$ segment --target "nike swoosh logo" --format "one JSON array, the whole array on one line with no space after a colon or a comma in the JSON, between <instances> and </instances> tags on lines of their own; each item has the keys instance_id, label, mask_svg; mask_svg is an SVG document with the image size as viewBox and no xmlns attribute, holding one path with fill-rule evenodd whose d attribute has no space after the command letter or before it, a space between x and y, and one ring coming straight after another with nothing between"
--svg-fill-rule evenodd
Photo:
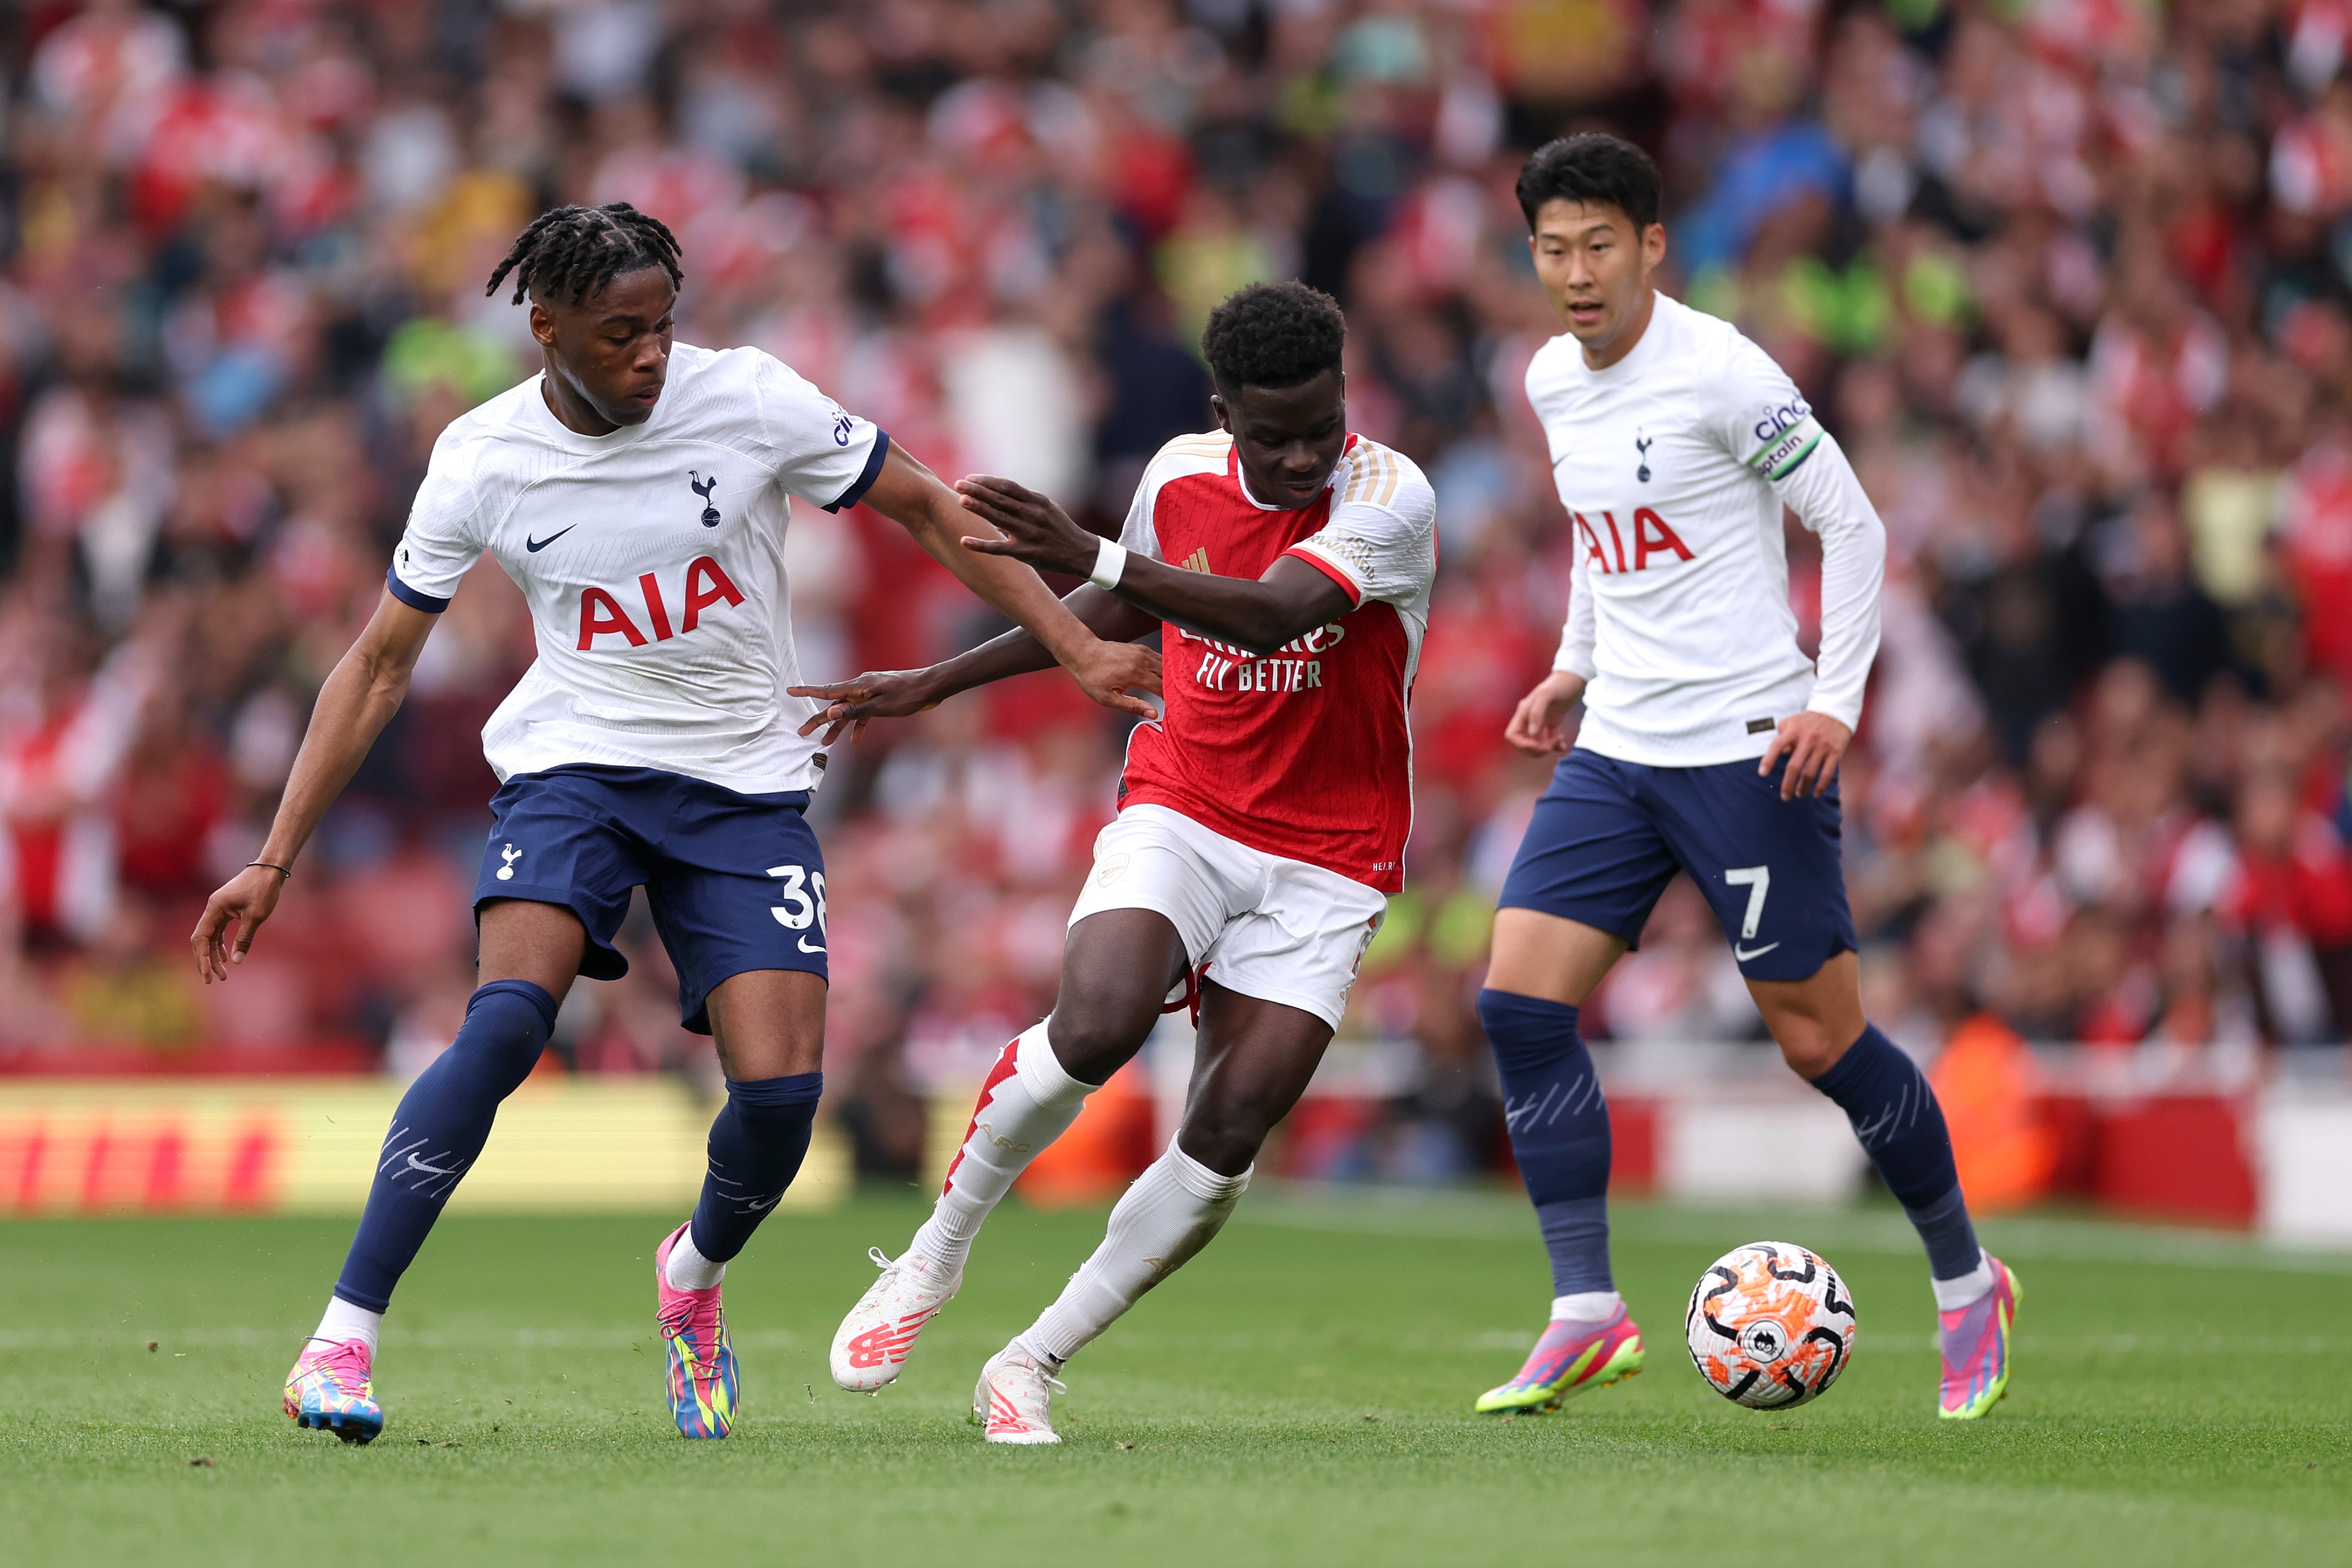
<instances>
[{"instance_id":1,"label":"nike swoosh logo","mask_svg":"<svg viewBox=\"0 0 2352 1568\"><path fill-rule=\"evenodd\" d=\"M406 1156L407 1166L412 1169L432 1175L440 1176L447 1176L453 1174L451 1170L433 1166L419 1161L413 1153Z\"/></svg>"},{"instance_id":2,"label":"nike swoosh logo","mask_svg":"<svg viewBox=\"0 0 2352 1568\"><path fill-rule=\"evenodd\" d=\"M579 525L575 524L555 533L543 539L536 539L527 537L526 547L528 552L535 553L556 541Z\"/></svg>"},{"instance_id":3,"label":"nike swoosh logo","mask_svg":"<svg viewBox=\"0 0 2352 1568\"><path fill-rule=\"evenodd\" d=\"M1736 944L1734 948L1735 957L1738 962L1744 963L1776 949L1782 944L1777 941L1750 950Z\"/></svg>"},{"instance_id":4,"label":"nike swoosh logo","mask_svg":"<svg viewBox=\"0 0 2352 1568\"><path fill-rule=\"evenodd\" d=\"M829 953L827 947L822 945L812 946L804 936L798 938L798 947L803 954L822 955Z\"/></svg>"}]
</instances>

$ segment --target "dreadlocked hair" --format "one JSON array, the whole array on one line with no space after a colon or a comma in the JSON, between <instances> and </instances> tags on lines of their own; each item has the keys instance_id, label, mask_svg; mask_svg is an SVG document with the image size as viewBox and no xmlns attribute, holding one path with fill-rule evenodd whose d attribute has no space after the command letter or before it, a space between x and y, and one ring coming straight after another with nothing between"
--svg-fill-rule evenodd
<instances>
[{"instance_id":1,"label":"dreadlocked hair","mask_svg":"<svg viewBox=\"0 0 2352 1568\"><path fill-rule=\"evenodd\" d=\"M511 272L516 282L511 303L520 304L529 293L543 299L564 298L576 306L620 275L649 267L660 267L676 287L682 282L679 244L667 225L624 201L600 206L565 205L542 213L525 227L489 279L485 294L495 295Z\"/></svg>"}]
</instances>

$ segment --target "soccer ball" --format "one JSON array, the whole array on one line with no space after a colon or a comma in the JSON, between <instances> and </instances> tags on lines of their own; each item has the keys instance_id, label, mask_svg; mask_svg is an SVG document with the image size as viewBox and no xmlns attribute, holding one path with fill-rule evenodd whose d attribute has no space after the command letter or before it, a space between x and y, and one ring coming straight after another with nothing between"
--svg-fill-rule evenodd
<instances>
[{"instance_id":1,"label":"soccer ball","mask_svg":"<svg viewBox=\"0 0 2352 1568\"><path fill-rule=\"evenodd\" d=\"M1790 1243L1765 1241L1741 1246L1711 1264L1694 1288L1685 1314L1686 1342L1694 1364L1713 1389L1737 1404L1758 1409L1788 1409L1813 1400L1834 1382L1850 1359L1856 1330L1853 1298L1833 1268L1812 1252Z\"/></svg>"}]
</instances>

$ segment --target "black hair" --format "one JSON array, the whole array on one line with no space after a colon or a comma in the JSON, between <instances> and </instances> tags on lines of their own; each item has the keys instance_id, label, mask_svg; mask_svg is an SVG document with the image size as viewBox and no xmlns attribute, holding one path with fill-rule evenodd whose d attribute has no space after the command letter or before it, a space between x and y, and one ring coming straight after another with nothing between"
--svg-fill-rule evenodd
<instances>
[{"instance_id":1,"label":"black hair","mask_svg":"<svg viewBox=\"0 0 2352 1568\"><path fill-rule=\"evenodd\" d=\"M1549 141L1532 152L1517 178L1516 194L1531 232L1541 206L1552 200L1615 206L1633 222L1638 233L1659 221L1663 197L1663 180L1655 162L1638 146L1609 133L1588 131Z\"/></svg>"},{"instance_id":2,"label":"black hair","mask_svg":"<svg viewBox=\"0 0 2352 1568\"><path fill-rule=\"evenodd\" d=\"M490 277L485 294L495 294L510 272L516 280L512 303L521 304L527 292L544 300L565 297L575 306L600 290L616 276L651 267L661 267L676 288L682 281L679 243L665 224L623 201L601 206L565 205L542 213L527 225Z\"/></svg>"},{"instance_id":3,"label":"black hair","mask_svg":"<svg viewBox=\"0 0 2352 1568\"><path fill-rule=\"evenodd\" d=\"M1237 290L1212 311L1201 338L1201 350L1221 394L1231 398L1245 385L1276 389L1301 385L1326 371L1340 371L1346 322L1335 298L1297 280L1252 284Z\"/></svg>"}]
</instances>

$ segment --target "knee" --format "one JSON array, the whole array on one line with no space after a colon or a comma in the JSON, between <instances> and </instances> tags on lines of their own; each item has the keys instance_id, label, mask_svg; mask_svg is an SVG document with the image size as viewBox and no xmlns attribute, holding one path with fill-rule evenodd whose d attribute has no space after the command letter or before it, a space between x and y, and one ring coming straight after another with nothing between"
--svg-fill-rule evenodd
<instances>
[{"instance_id":1,"label":"knee","mask_svg":"<svg viewBox=\"0 0 2352 1568\"><path fill-rule=\"evenodd\" d=\"M1239 1176L1252 1166L1271 1128L1253 1119L1226 1119L1213 1126L1184 1125L1177 1145L1184 1155L1219 1175L1229 1177Z\"/></svg>"},{"instance_id":2,"label":"knee","mask_svg":"<svg viewBox=\"0 0 2352 1568\"><path fill-rule=\"evenodd\" d=\"M1500 1067L1507 1072L1542 1072L1590 1060L1578 1031L1577 1011L1565 1004L1488 988L1478 992L1475 1009Z\"/></svg>"},{"instance_id":3,"label":"knee","mask_svg":"<svg viewBox=\"0 0 2352 1568\"><path fill-rule=\"evenodd\" d=\"M1832 1030L1817 1019L1807 1018L1785 1018L1771 1019L1771 1031L1786 1062L1799 1076L1810 1082L1827 1072L1852 1045L1853 1040L1837 1039Z\"/></svg>"},{"instance_id":4,"label":"knee","mask_svg":"<svg viewBox=\"0 0 2352 1568\"><path fill-rule=\"evenodd\" d=\"M469 999L464 1022L445 1057L450 1071L506 1081L509 1090L533 1070L551 1033L556 1009L552 998L542 988L530 982L501 981L480 987Z\"/></svg>"},{"instance_id":5,"label":"knee","mask_svg":"<svg viewBox=\"0 0 2352 1568\"><path fill-rule=\"evenodd\" d=\"M751 1081L729 1081L726 1109L747 1132L762 1138L806 1136L824 1088L822 1072L807 1072Z\"/></svg>"},{"instance_id":6,"label":"knee","mask_svg":"<svg viewBox=\"0 0 2352 1568\"><path fill-rule=\"evenodd\" d=\"M1085 1083L1101 1085L1139 1051L1157 1019L1156 1010L1138 1019L1133 1010L1084 1001L1068 1009L1057 1006L1048 1023L1048 1042L1065 1072Z\"/></svg>"}]
</instances>

